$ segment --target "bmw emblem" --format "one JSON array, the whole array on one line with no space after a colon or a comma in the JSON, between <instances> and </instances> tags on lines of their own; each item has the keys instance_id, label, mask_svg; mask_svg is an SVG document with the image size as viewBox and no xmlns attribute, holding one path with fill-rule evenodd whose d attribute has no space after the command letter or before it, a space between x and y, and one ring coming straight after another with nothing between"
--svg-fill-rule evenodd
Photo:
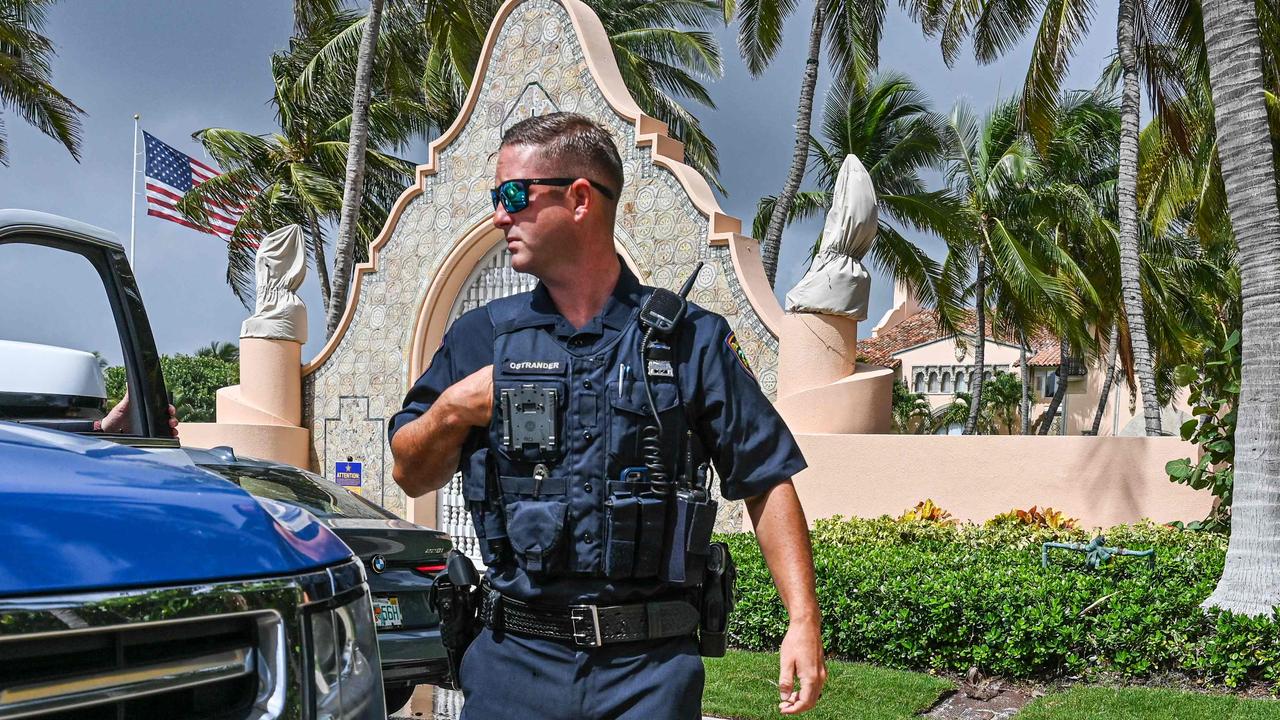
<instances>
[{"instance_id":1,"label":"bmw emblem","mask_svg":"<svg viewBox=\"0 0 1280 720\"><path fill-rule=\"evenodd\" d=\"M370 563L372 570L376 573L382 573L386 568L386 558L379 554L372 557Z\"/></svg>"}]
</instances>

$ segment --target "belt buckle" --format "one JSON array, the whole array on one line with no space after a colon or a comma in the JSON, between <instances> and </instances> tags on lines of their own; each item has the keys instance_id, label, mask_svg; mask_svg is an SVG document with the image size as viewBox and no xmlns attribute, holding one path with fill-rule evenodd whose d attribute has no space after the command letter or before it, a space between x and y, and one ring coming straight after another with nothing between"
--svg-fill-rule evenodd
<instances>
[{"instance_id":1,"label":"belt buckle","mask_svg":"<svg viewBox=\"0 0 1280 720\"><path fill-rule=\"evenodd\" d=\"M599 620L598 605L578 605L570 607L570 616L573 639L576 646L597 647L603 646ZM580 623L589 623L590 627L580 628Z\"/></svg>"}]
</instances>

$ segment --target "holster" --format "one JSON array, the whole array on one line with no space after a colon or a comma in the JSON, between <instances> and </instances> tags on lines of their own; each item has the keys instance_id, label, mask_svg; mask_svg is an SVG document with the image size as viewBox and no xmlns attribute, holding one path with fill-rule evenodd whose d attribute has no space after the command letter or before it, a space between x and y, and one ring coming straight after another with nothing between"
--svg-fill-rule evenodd
<instances>
[{"instance_id":1,"label":"holster","mask_svg":"<svg viewBox=\"0 0 1280 720\"><path fill-rule=\"evenodd\" d=\"M700 605L699 644L700 655L706 657L723 657L726 653L728 619L734 605L734 587L736 580L736 567L726 543L712 542L709 549Z\"/></svg>"},{"instance_id":2,"label":"holster","mask_svg":"<svg viewBox=\"0 0 1280 720\"><path fill-rule=\"evenodd\" d=\"M473 562L465 555L455 549L448 556L446 569L435 576L428 598L429 605L437 614L440 620L441 641L447 656L449 671L444 686L453 690L460 690L460 666L466 650L478 634L481 626L478 620L480 601L479 577Z\"/></svg>"}]
</instances>

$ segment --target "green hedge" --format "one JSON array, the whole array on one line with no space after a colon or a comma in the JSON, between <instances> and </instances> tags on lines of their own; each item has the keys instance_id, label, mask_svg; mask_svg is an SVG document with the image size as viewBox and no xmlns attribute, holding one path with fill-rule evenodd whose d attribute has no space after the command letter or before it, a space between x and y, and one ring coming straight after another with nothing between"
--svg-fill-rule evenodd
<instances>
[{"instance_id":1,"label":"green hedge","mask_svg":"<svg viewBox=\"0 0 1280 720\"><path fill-rule=\"evenodd\" d=\"M1084 531L1053 531L1008 524L993 527L839 518L817 523L814 532L815 566L826 648L837 657L904 669L964 671L971 666L1005 677L1093 676L1104 673L1133 678L1150 678L1172 673L1234 687L1256 682L1275 682L1280 674L1280 632L1274 618L1253 619L1199 608L1221 573L1226 547L1225 537L1148 524L1113 528L1105 534L1109 545L1158 549L1154 569L1141 559L1119 558L1097 571L1086 569L1083 554L1052 551L1049 569L1040 566L1040 543L1046 540L1083 541L1090 537ZM739 566L738 604L730 624L734 645L750 650L776 650L786 629L786 616L752 535L726 535Z\"/></svg>"}]
</instances>

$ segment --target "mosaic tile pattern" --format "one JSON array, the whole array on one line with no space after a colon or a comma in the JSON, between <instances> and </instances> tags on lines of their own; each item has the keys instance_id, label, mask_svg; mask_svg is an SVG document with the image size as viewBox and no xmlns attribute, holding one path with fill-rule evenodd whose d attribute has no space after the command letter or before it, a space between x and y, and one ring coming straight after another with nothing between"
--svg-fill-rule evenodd
<instances>
[{"instance_id":1,"label":"mosaic tile pattern","mask_svg":"<svg viewBox=\"0 0 1280 720\"><path fill-rule=\"evenodd\" d=\"M708 223L670 171L654 165L650 148L636 148L635 125L616 115L595 83L567 13L555 0L531 0L515 9L502 27L475 106L466 126L436 157L436 172L426 177L423 193L411 200L378 256L378 272L364 274L351 324L333 354L304 379L304 423L312 429L313 461L332 480L335 462L351 457L365 463L363 494L402 514L406 500L390 478L385 422L400 406L408 384L413 326L433 278L456 240L491 214L489 189L501 129L520 118L557 109L584 113L611 130L623 157L626 183L621 194L618 239L641 270L643 283L677 289L699 259L707 262L690 299L727 317L769 397L776 392L777 341L751 308L734 273L728 247L711 247L707 241ZM726 523L741 515L740 503L736 510L726 510Z\"/></svg>"}]
</instances>

